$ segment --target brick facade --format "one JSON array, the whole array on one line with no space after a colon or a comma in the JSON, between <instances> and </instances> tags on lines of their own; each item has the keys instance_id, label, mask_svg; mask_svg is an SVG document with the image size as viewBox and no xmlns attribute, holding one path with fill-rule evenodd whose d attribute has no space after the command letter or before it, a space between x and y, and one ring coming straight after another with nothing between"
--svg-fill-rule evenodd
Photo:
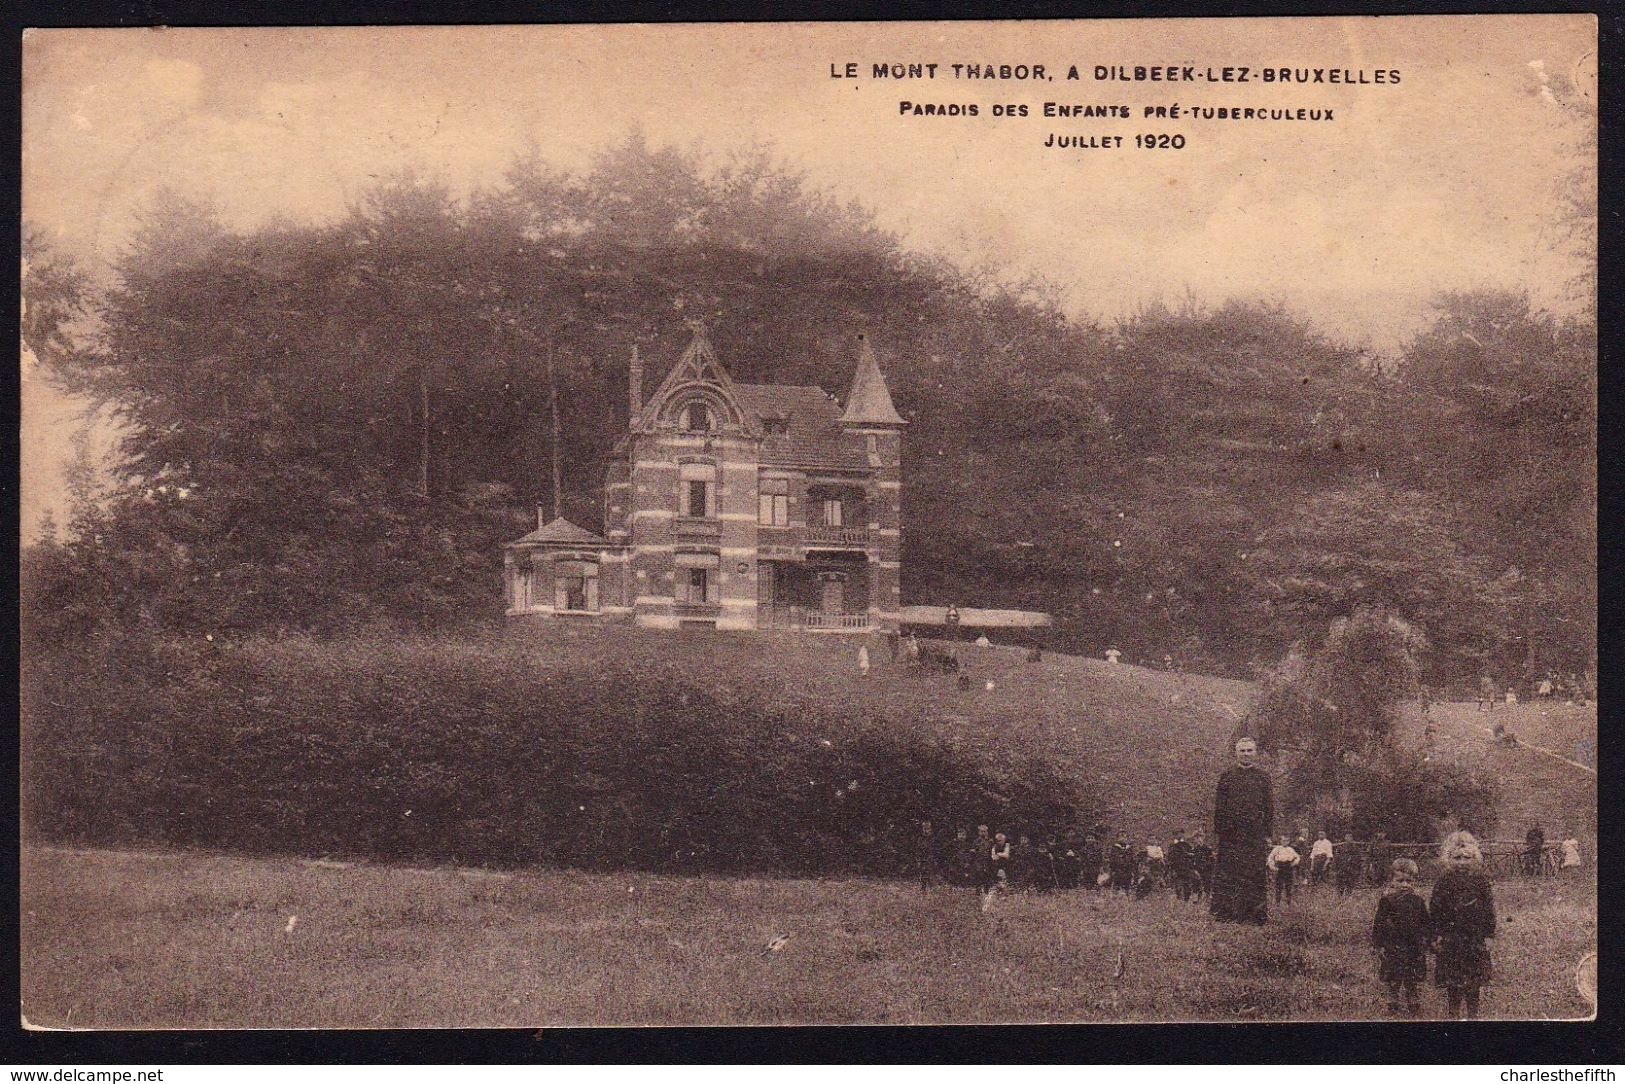
<instances>
[{"instance_id":1,"label":"brick facade","mask_svg":"<svg viewBox=\"0 0 1625 1084\"><path fill-rule=\"evenodd\" d=\"M649 628L785 629L838 632L897 629L900 615L901 443L905 422L895 411L873 352L864 341L844 408L818 387L736 384L716 358L702 328L648 402L641 401L642 367L635 353L629 383L629 431L617 445L606 470L602 537L559 519L505 547L505 599L508 614L561 620L628 619Z\"/></svg>"}]
</instances>

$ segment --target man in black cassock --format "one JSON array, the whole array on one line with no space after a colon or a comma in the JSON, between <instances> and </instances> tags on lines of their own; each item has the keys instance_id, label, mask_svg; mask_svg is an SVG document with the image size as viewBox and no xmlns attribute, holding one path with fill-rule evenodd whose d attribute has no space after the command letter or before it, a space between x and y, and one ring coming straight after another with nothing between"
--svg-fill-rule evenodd
<instances>
[{"instance_id":1,"label":"man in black cassock","mask_svg":"<svg viewBox=\"0 0 1625 1084\"><path fill-rule=\"evenodd\" d=\"M1264 923L1267 916L1266 890L1267 874L1266 858L1270 845L1274 814L1270 776L1256 765L1257 745L1251 737L1244 737L1235 744L1236 765L1222 773L1216 791L1214 824L1217 853L1209 909L1218 921Z\"/></svg>"}]
</instances>

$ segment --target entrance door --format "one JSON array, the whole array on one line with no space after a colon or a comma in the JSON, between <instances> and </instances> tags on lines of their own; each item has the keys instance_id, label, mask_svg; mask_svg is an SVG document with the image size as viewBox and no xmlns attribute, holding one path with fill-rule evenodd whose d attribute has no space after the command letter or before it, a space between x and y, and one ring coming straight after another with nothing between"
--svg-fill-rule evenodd
<instances>
[{"instance_id":1,"label":"entrance door","mask_svg":"<svg viewBox=\"0 0 1625 1084\"><path fill-rule=\"evenodd\" d=\"M832 575L824 578L822 584L822 612L828 614L838 614L844 612L844 578Z\"/></svg>"}]
</instances>

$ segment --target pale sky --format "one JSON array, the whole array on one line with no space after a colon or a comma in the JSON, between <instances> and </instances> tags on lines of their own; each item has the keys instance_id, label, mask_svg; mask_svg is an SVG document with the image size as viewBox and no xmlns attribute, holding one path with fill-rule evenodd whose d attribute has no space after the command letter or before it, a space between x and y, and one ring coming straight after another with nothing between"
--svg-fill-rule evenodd
<instances>
[{"instance_id":1,"label":"pale sky","mask_svg":"<svg viewBox=\"0 0 1625 1084\"><path fill-rule=\"evenodd\" d=\"M1488 285L1521 287L1555 307L1575 269L1557 243L1551 200L1564 175L1582 163L1583 136L1595 102L1596 22L1588 15L905 24L30 31L24 42L24 216L101 260L116 253L137 210L161 185L213 199L234 225L250 226L273 214L302 220L336 215L377 176L404 165L435 172L461 191L494 184L516 153L532 148L562 168L584 167L594 152L640 124L651 141L721 153L766 142L817 186L862 202L913 248L1048 277L1076 314L1113 318L1155 299L1278 297L1332 331L1385 350L1416 328L1434 292ZM1331 123L1141 118L1145 105L1332 109ZM1253 82L1098 82L1095 65L1249 66ZM1261 84L1262 67L1400 71L1398 85ZM1045 64L1054 81L954 80L946 64ZM1127 106L1134 118L1042 119L1043 101ZM869 77L873 62L944 64L935 80L884 82ZM899 116L899 100L979 105L977 118ZM1050 134L1125 137L1117 149L1059 150L1041 146ZM25 381L25 431L59 411ZM1131 146L1136 132L1183 133L1184 149L1140 150ZM24 455L48 460L52 437L39 433ZM832 79L830 65L857 61L860 79ZM1028 118L992 117L1001 103L1029 105Z\"/></svg>"}]
</instances>

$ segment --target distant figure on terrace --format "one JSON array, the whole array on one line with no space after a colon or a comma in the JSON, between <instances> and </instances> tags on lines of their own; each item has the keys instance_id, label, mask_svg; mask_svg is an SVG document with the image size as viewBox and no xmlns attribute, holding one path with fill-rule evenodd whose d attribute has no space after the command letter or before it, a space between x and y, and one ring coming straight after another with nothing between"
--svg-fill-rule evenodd
<instances>
[{"instance_id":1,"label":"distant figure on terrace","mask_svg":"<svg viewBox=\"0 0 1625 1084\"><path fill-rule=\"evenodd\" d=\"M1219 921L1263 924L1267 919L1266 883L1268 870L1266 866L1273 831L1274 813L1271 778L1257 765L1257 744L1252 737L1243 737L1235 743L1236 764L1221 775L1216 791L1214 819L1217 853L1210 905L1211 914Z\"/></svg>"},{"instance_id":2,"label":"distant figure on terrace","mask_svg":"<svg viewBox=\"0 0 1625 1084\"><path fill-rule=\"evenodd\" d=\"M1107 661L1112 664L1118 664L1122 653L1117 648L1110 648L1104 654Z\"/></svg>"},{"instance_id":3,"label":"distant figure on terrace","mask_svg":"<svg viewBox=\"0 0 1625 1084\"><path fill-rule=\"evenodd\" d=\"M1495 683L1487 674L1480 678L1477 706L1479 710L1493 711L1495 704Z\"/></svg>"}]
</instances>

